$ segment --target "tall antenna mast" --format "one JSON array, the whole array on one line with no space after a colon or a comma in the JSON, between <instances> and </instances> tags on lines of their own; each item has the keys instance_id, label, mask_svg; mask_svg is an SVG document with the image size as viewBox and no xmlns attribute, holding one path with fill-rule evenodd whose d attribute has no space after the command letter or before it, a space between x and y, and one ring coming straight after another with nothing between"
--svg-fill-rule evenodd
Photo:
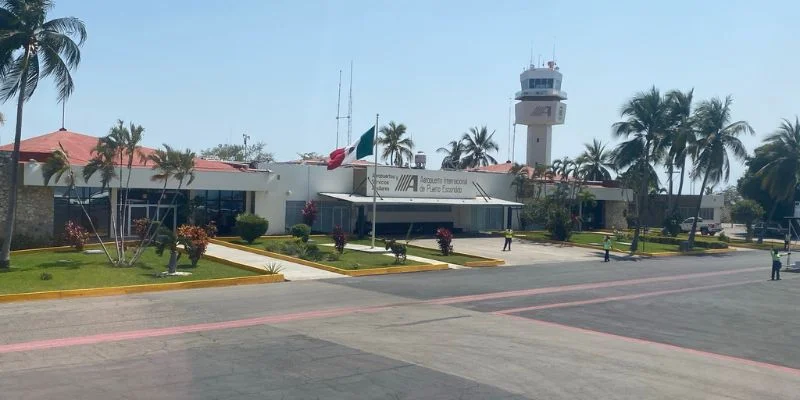
<instances>
[{"instance_id":1,"label":"tall antenna mast","mask_svg":"<svg viewBox=\"0 0 800 400\"><path fill-rule=\"evenodd\" d=\"M508 128L508 141L507 156L507 160L511 160L512 137L511 132L512 134L512 112L513 98L509 98L509 105Z\"/></svg>"},{"instance_id":2,"label":"tall antenna mast","mask_svg":"<svg viewBox=\"0 0 800 400\"><path fill-rule=\"evenodd\" d=\"M552 54L552 60L555 64L556 60L556 51L555 36L554 39Z\"/></svg>"},{"instance_id":3,"label":"tall antenna mast","mask_svg":"<svg viewBox=\"0 0 800 400\"><path fill-rule=\"evenodd\" d=\"M65 100L62 100L62 125L60 129L62 131L66 131L65 126Z\"/></svg>"},{"instance_id":4,"label":"tall antenna mast","mask_svg":"<svg viewBox=\"0 0 800 400\"><path fill-rule=\"evenodd\" d=\"M533 47L533 43L531 43L530 52L530 58L529 67L530 67L534 65L534 56Z\"/></svg>"},{"instance_id":5,"label":"tall antenna mast","mask_svg":"<svg viewBox=\"0 0 800 400\"><path fill-rule=\"evenodd\" d=\"M348 103L348 111L347 120L348 118L347 139L348 139L347 144L352 143L352 137L351 139L352 129L352 96L353 74L353 62L351 59L350 72L350 83Z\"/></svg>"},{"instance_id":6,"label":"tall antenna mast","mask_svg":"<svg viewBox=\"0 0 800 400\"><path fill-rule=\"evenodd\" d=\"M340 109L341 87L342 75L342 71L340 68L339 73L339 80L338 87L337 102L336 125L336 148L339 149L339 131L340 125L339 121L341 117L340 116Z\"/></svg>"}]
</instances>

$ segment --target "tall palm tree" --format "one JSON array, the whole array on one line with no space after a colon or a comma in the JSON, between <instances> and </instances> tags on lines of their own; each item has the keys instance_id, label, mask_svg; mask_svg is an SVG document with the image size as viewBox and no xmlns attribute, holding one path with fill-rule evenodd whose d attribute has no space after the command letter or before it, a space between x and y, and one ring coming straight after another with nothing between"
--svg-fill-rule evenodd
<instances>
[{"instance_id":1,"label":"tall palm tree","mask_svg":"<svg viewBox=\"0 0 800 400\"><path fill-rule=\"evenodd\" d=\"M74 87L70 71L80 64L80 47L86 39L86 32L83 22L73 17L62 18L46 21L47 12L52 8L54 2L47 0L2 0L0 4L0 100L7 101L18 94L14 145L11 160L8 202L4 231L5 237L0 254L0 268L8 268L10 261L10 248L14 227L17 204L18 178L18 166L22 127L23 105L33 94L41 78L52 76L55 80L58 92L58 101L63 102L70 96Z\"/></svg>"},{"instance_id":2,"label":"tall palm tree","mask_svg":"<svg viewBox=\"0 0 800 400\"><path fill-rule=\"evenodd\" d=\"M669 109L669 128L668 133L670 140L667 161L669 180L669 193L668 205L671 215L675 215L682 193L686 170L686 163L688 159L693 158L696 154L696 132L694 124L692 105L693 97L693 89L686 92L675 90L667 93L667 101ZM673 200L673 173L675 168L680 169L680 176L677 195Z\"/></svg>"},{"instance_id":3,"label":"tall palm tree","mask_svg":"<svg viewBox=\"0 0 800 400\"><path fill-rule=\"evenodd\" d=\"M615 166L611 161L611 154L606 149L606 145L594 138L592 144L584 143L585 150L577 159L582 165L583 171L587 180L594 181L606 181L611 180L611 175L610 170L614 170Z\"/></svg>"},{"instance_id":4,"label":"tall palm tree","mask_svg":"<svg viewBox=\"0 0 800 400\"><path fill-rule=\"evenodd\" d=\"M653 87L645 92L640 92L623 105L620 114L625 120L615 123L612 127L612 132L615 137L627 138L628 140L618 145L614 153L614 162L619 169L631 167L637 168L631 172L636 172L641 179L636 179L635 191L638 199L638 214L635 223L636 227L631 245L631 254L638 249L641 221L647 208L648 186L650 179L646 178L652 163L658 162L662 156L661 152L663 148L660 144L668 127L667 108L665 100L657 88Z\"/></svg>"},{"instance_id":5,"label":"tall palm tree","mask_svg":"<svg viewBox=\"0 0 800 400\"><path fill-rule=\"evenodd\" d=\"M462 162L462 156L465 150L463 141L459 141L453 140L448 143L447 147L441 147L436 150L438 152L444 153L446 154L442 162L441 167L443 169L460 169Z\"/></svg>"},{"instance_id":6,"label":"tall palm tree","mask_svg":"<svg viewBox=\"0 0 800 400\"><path fill-rule=\"evenodd\" d=\"M722 181L728 182L730 171L730 165L728 151L736 158L743 160L747 157L747 152L744 146L738 138L739 134L755 134L752 128L746 121L739 121L730 123L732 98L728 96L723 100L715 98L700 103L696 111L696 120L699 136L697 146L699 150L692 175L696 179L703 177L693 222L689 237L689 247L693 246L703 194L708 184L714 185Z\"/></svg>"},{"instance_id":7,"label":"tall palm tree","mask_svg":"<svg viewBox=\"0 0 800 400\"><path fill-rule=\"evenodd\" d=\"M407 127L403 124L397 124L391 120L388 125L381 127L379 131L381 134L378 139L378 144L384 146L382 154L382 158L389 161L391 165L402 166L405 159L412 160L414 144L412 139L407 137L402 137L406 134Z\"/></svg>"},{"instance_id":8,"label":"tall palm tree","mask_svg":"<svg viewBox=\"0 0 800 400\"><path fill-rule=\"evenodd\" d=\"M498 163L489 153L492 151L499 151L499 145L492 139L495 131L489 134L486 126L479 127L475 126L470 128L468 133L464 133L462 137L464 144L464 151L467 155L464 159L464 167L473 168L480 166L485 166Z\"/></svg>"},{"instance_id":9,"label":"tall palm tree","mask_svg":"<svg viewBox=\"0 0 800 400\"><path fill-rule=\"evenodd\" d=\"M767 149L767 157L770 161L756 173L762 180L762 188L768 191L771 197L776 199L775 205L770 213L770 219L779 202L790 200L794 196L796 189L800 183L800 120L797 116L793 124L789 119L784 119L776 132L763 139Z\"/></svg>"}]
</instances>

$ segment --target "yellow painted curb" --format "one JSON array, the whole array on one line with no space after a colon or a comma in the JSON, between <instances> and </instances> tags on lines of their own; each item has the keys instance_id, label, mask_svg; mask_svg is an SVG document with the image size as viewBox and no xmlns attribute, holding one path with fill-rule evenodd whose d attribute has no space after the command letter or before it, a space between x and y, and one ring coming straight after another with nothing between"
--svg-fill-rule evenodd
<instances>
[{"instance_id":1,"label":"yellow painted curb","mask_svg":"<svg viewBox=\"0 0 800 400\"><path fill-rule=\"evenodd\" d=\"M380 268L370 268L355 270L348 270L338 268L315 262L289 256L282 254L265 251L242 245L235 244L215 239L211 239L211 243L268 257L279 259L336 273L351 276L379 275L401 273L428 271L450 269L447 263L439 264L414 265Z\"/></svg>"},{"instance_id":2,"label":"yellow painted curb","mask_svg":"<svg viewBox=\"0 0 800 400\"><path fill-rule=\"evenodd\" d=\"M81 297L89 297L108 296L185 289L205 288L267 283L284 282L284 277L281 273L272 275L263 275L244 277L225 278L179 282L111 287L79 289L0 295L0 303L20 301L57 299Z\"/></svg>"}]
</instances>

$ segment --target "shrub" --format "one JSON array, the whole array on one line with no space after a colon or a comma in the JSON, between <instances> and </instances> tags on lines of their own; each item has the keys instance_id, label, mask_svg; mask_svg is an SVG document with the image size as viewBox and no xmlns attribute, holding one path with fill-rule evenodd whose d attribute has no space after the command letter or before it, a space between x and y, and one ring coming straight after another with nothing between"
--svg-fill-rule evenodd
<instances>
[{"instance_id":1,"label":"shrub","mask_svg":"<svg viewBox=\"0 0 800 400\"><path fill-rule=\"evenodd\" d=\"M680 246L681 242L685 241L685 239L669 237L659 236L641 235L642 239L648 242L653 243L667 244ZM696 247L711 249L721 249L728 248L728 244L724 242L717 241L703 240L696 240L694 244L695 248Z\"/></svg>"},{"instance_id":2,"label":"shrub","mask_svg":"<svg viewBox=\"0 0 800 400\"><path fill-rule=\"evenodd\" d=\"M283 269L283 267L280 263L276 262L271 262L265 265L265 267L266 273L271 275L280 273Z\"/></svg>"},{"instance_id":3,"label":"shrub","mask_svg":"<svg viewBox=\"0 0 800 400\"><path fill-rule=\"evenodd\" d=\"M301 251L300 247L303 243L299 239L295 241L286 241L282 243L279 252L291 256L298 256Z\"/></svg>"},{"instance_id":4,"label":"shrub","mask_svg":"<svg viewBox=\"0 0 800 400\"><path fill-rule=\"evenodd\" d=\"M206 228L193 225L183 225L178 228L177 233L178 242L184 246L185 251L191 262L192 266L196 266L197 263L206 251L208 245L209 239Z\"/></svg>"},{"instance_id":5,"label":"shrub","mask_svg":"<svg viewBox=\"0 0 800 400\"><path fill-rule=\"evenodd\" d=\"M133 221L133 226L132 226L134 234L138 237L140 241L143 241L150 228L151 220L147 218L141 218Z\"/></svg>"},{"instance_id":6,"label":"shrub","mask_svg":"<svg viewBox=\"0 0 800 400\"><path fill-rule=\"evenodd\" d=\"M78 251L82 251L85 245L88 241L90 237L89 233L84 227L77 223L73 221L68 221L65 225L65 229L64 238L67 244L73 248Z\"/></svg>"},{"instance_id":7,"label":"shrub","mask_svg":"<svg viewBox=\"0 0 800 400\"><path fill-rule=\"evenodd\" d=\"M290 230L291 235L300 239L304 242L307 242L311 233L311 229L309 225L305 224L296 224L291 227Z\"/></svg>"},{"instance_id":8,"label":"shrub","mask_svg":"<svg viewBox=\"0 0 800 400\"><path fill-rule=\"evenodd\" d=\"M211 220L209 223L205 225L204 229L206 233L206 235L210 238L214 238L216 237L218 233L218 229L216 225L215 221Z\"/></svg>"},{"instance_id":9,"label":"shrub","mask_svg":"<svg viewBox=\"0 0 800 400\"><path fill-rule=\"evenodd\" d=\"M665 236L676 237L680 233L681 229L680 224L681 220L679 215L673 215L666 218L663 222Z\"/></svg>"},{"instance_id":10,"label":"shrub","mask_svg":"<svg viewBox=\"0 0 800 400\"><path fill-rule=\"evenodd\" d=\"M304 206L301 212L303 221L304 224L310 226L308 227L312 227L317 217L318 210L317 209L316 204L313 200L311 201L307 201Z\"/></svg>"},{"instance_id":11,"label":"shrub","mask_svg":"<svg viewBox=\"0 0 800 400\"><path fill-rule=\"evenodd\" d=\"M339 254L342 254L346 245L347 241L347 237L345 233L339 225L336 225L332 233L332 237L334 241L334 246L336 250Z\"/></svg>"},{"instance_id":12,"label":"shrub","mask_svg":"<svg viewBox=\"0 0 800 400\"><path fill-rule=\"evenodd\" d=\"M333 262L341 260L340 259L340 253L333 252L335 253L328 253L327 256L327 260L329 261L333 261Z\"/></svg>"},{"instance_id":13,"label":"shrub","mask_svg":"<svg viewBox=\"0 0 800 400\"><path fill-rule=\"evenodd\" d=\"M453 252L453 248L452 241L453 237L452 233L449 229L445 228L438 228L436 232L436 236L439 247L443 255L448 256Z\"/></svg>"},{"instance_id":14,"label":"shrub","mask_svg":"<svg viewBox=\"0 0 800 400\"><path fill-rule=\"evenodd\" d=\"M323 255L318 246L314 243L310 243L300 242L298 248L298 252L297 256L302 259L312 261L318 261L322 259Z\"/></svg>"},{"instance_id":15,"label":"shrub","mask_svg":"<svg viewBox=\"0 0 800 400\"><path fill-rule=\"evenodd\" d=\"M268 221L260 216L248 213L243 213L236 216L236 229L239 236L249 244L251 244L261 236L265 234L268 228Z\"/></svg>"},{"instance_id":16,"label":"shrub","mask_svg":"<svg viewBox=\"0 0 800 400\"><path fill-rule=\"evenodd\" d=\"M264 249L269 252L277 253L281 252L283 244L281 241L275 240L267 240L264 245Z\"/></svg>"},{"instance_id":17,"label":"shrub","mask_svg":"<svg viewBox=\"0 0 800 400\"><path fill-rule=\"evenodd\" d=\"M729 243L730 242L730 238L723 232L722 231L718 237L718 240L721 242Z\"/></svg>"},{"instance_id":18,"label":"shrub","mask_svg":"<svg viewBox=\"0 0 800 400\"><path fill-rule=\"evenodd\" d=\"M559 241L568 241L571 237L574 226L574 220L570 214L566 209L558 208L551 211L548 217L544 228L549 232L551 239Z\"/></svg>"},{"instance_id":19,"label":"shrub","mask_svg":"<svg viewBox=\"0 0 800 400\"><path fill-rule=\"evenodd\" d=\"M52 280L53 277L51 273L46 272L42 272L40 276L40 280L44 280L44 281L48 280Z\"/></svg>"},{"instance_id":20,"label":"shrub","mask_svg":"<svg viewBox=\"0 0 800 400\"><path fill-rule=\"evenodd\" d=\"M406 259L407 248L405 244L398 243L394 240L390 240L386 242L385 249L387 250L391 250L395 257L395 264L405 263ZM452 251L452 246L450 246L449 251ZM450 236L452 241L452 234L451 236Z\"/></svg>"}]
</instances>

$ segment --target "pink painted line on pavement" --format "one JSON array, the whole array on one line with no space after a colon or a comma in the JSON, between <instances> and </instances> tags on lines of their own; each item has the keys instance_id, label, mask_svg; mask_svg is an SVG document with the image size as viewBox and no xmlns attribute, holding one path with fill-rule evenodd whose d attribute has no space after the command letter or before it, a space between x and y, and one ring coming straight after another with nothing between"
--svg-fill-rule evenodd
<instances>
[{"instance_id":1,"label":"pink painted line on pavement","mask_svg":"<svg viewBox=\"0 0 800 400\"><path fill-rule=\"evenodd\" d=\"M750 366L772 370L800 376L800 369L793 368L781 365L758 361L716 353L654 341L623 336L610 333L551 322L514 315L505 315L503 316L531 323L559 328L567 330L612 338L632 343L648 345L700 356L719 360L738 363Z\"/></svg>"},{"instance_id":2,"label":"pink painted line on pavement","mask_svg":"<svg viewBox=\"0 0 800 400\"><path fill-rule=\"evenodd\" d=\"M539 288L471 295L441 298L427 301L427 303L441 305L506 298L565 292L632 285L663 282L708 277L729 275L748 272L761 271L766 269L762 267L753 267L744 269L676 275L659 277L634 279L593 283Z\"/></svg>"},{"instance_id":3,"label":"pink painted line on pavement","mask_svg":"<svg viewBox=\"0 0 800 400\"><path fill-rule=\"evenodd\" d=\"M188 325L102 334L86 336L44 340L0 345L0 354L27 351L57 348L91 344L167 336L189 333L247 327L273 323L277 323L317 318L334 317L364 311L370 312L380 310L384 306L360 307L342 308L276 315L229 321Z\"/></svg>"},{"instance_id":4,"label":"pink painted line on pavement","mask_svg":"<svg viewBox=\"0 0 800 400\"><path fill-rule=\"evenodd\" d=\"M671 294L681 293L727 287L759 282L763 282L763 280L749 280L729 283L692 287L688 288L665 290L625 295L605 297L579 301L546 304L540 305L502 310L491 312L494 314L510 314L522 312L584 305L643 298Z\"/></svg>"}]
</instances>

